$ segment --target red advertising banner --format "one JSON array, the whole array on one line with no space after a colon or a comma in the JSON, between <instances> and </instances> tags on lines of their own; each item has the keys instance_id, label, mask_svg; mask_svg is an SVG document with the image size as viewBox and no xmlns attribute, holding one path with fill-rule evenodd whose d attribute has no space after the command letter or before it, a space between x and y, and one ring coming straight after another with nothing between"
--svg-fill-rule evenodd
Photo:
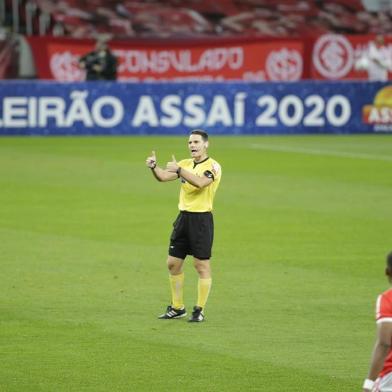
<instances>
[{"instance_id":1,"label":"red advertising banner","mask_svg":"<svg viewBox=\"0 0 392 392\"><path fill-rule=\"evenodd\" d=\"M164 42L160 41L143 43L139 41L135 43L116 41L111 42L109 46L118 60L118 80L131 81L176 81L199 80L210 81L236 80L259 81L267 80L280 81L295 81L303 78L304 70L304 58L305 44L299 39L291 39L260 41L219 39L219 40ZM78 63L79 57L93 49L94 42L87 40L79 40L45 37L29 38L36 64L39 79L53 79L59 81L79 81L85 78L84 71L79 68Z\"/></svg>"},{"instance_id":2,"label":"red advertising banner","mask_svg":"<svg viewBox=\"0 0 392 392\"><path fill-rule=\"evenodd\" d=\"M325 34L317 38L314 42L312 52L312 62L310 72L311 79L332 80L368 79L368 75L365 67L359 66L361 59L366 58L369 49L369 45L374 39L375 35L349 35ZM382 50L387 63L391 63L392 57L392 36L384 36L385 43ZM392 76L392 68L390 65L389 74L389 80Z\"/></svg>"}]
</instances>

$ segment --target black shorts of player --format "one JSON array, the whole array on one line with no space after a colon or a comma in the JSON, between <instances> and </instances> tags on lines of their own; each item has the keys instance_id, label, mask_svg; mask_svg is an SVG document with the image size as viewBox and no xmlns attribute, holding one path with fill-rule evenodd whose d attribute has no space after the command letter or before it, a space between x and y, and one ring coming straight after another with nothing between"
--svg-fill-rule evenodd
<instances>
[{"instance_id":1,"label":"black shorts of player","mask_svg":"<svg viewBox=\"0 0 392 392\"><path fill-rule=\"evenodd\" d=\"M188 255L192 255L196 258L203 260L210 259L213 241L214 229L213 216L211 212L193 212L181 211L173 224L173 230L170 238L169 255L177 258L184 259Z\"/></svg>"}]
</instances>

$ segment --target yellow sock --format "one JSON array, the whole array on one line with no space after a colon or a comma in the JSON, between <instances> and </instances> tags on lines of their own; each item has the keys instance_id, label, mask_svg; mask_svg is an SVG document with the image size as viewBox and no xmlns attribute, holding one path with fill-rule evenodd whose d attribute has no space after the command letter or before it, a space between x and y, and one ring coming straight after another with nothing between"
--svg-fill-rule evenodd
<instances>
[{"instance_id":1,"label":"yellow sock","mask_svg":"<svg viewBox=\"0 0 392 392\"><path fill-rule=\"evenodd\" d=\"M198 285L198 295L197 306L203 308L203 310L205 306L208 298L211 287L212 281L211 277L206 279L199 278Z\"/></svg>"},{"instance_id":2,"label":"yellow sock","mask_svg":"<svg viewBox=\"0 0 392 392\"><path fill-rule=\"evenodd\" d=\"M185 273L182 273L178 275L169 275L171 289L172 297L172 307L176 309L180 309L184 307L183 296L184 274Z\"/></svg>"}]
</instances>

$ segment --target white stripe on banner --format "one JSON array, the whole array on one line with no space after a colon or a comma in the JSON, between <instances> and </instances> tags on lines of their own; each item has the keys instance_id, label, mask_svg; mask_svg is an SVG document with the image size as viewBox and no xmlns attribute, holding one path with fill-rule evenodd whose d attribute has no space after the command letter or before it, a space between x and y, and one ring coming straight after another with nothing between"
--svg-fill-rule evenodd
<instances>
[{"instance_id":1,"label":"white stripe on banner","mask_svg":"<svg viewBox=\"0 0 392 392\"><path fill-rule=\"evenodd\" d=\"M392 162L392 156L380 155L375 155L363 153L353 153L341 151L324 150L314 149L310 149L298 147L284 146L280 146L264 144L251 144L249 148L255 149L259 149L271 151L281 152L300 153L312 155L327 156L333 156L347 158L364 159L369 160L384 161L388 161Z\"/></svg>"}]
</instances>

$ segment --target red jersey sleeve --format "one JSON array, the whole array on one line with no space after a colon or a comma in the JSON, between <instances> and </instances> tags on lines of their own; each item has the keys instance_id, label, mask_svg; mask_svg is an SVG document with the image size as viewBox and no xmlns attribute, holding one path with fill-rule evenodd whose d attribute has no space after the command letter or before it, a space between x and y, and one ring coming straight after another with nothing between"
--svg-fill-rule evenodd
<instances>
[{"instance_id":1,"label":"red jersey sleeve","mask_svg":"<svg viewBox=\"0 0 392 392\"><path fill-rule=\"evenodd\" d=\"M379 296L377 300L376 311L376 319L377 323L382 322L389 321L387 322L392 322L392 290L388 290Z\"/></svg>"}]
</instances>

